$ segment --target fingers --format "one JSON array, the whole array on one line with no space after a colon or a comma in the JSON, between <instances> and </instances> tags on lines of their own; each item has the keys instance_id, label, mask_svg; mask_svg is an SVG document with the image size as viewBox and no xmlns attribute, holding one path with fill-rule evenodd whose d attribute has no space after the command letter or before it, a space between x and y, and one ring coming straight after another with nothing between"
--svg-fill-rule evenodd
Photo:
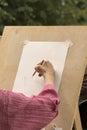
<instances>
[{"instance_id":1,"label":"fingers","mask_svg":"<svg viewBox=\"0 0 87 130\"><path fill-rule=\"evenodd\" d=\"M41 65L39 65L35 67L35 70L40 74L37 76L42 76L44 74L45 70L45 68Z\"/></svg>"},{"instance_id":2,"label":"fingers","mask_svg":"<svg viewBox=\"0 0 87 130\"><path fill-rule=\"evenodd\" d=\"M35 66L35 71L39 73L38 76L45 76L43 75L47 73L45 72L48 72L52 70L53 68L52 64L51 63L51 62L43 60L41 61L43 62L38 63L36 67Z\"/></svg>"}]
</instances>

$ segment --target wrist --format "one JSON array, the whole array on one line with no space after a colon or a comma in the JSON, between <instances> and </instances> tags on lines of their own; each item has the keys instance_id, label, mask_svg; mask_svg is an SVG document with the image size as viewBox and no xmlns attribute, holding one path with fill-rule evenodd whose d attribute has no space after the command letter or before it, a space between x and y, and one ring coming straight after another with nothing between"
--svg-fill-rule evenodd
<instances>
[{"instance_id":1,"label":"wrist","mask_svg":"<svg viewBox=\"0 0 87 130\"><path fill-rule=\"evenodd\" d=\"M54 85L54 78L53 77L45 78L47 77L44 78L45 84L50 84Z\"/></svg>"}]
</instances>

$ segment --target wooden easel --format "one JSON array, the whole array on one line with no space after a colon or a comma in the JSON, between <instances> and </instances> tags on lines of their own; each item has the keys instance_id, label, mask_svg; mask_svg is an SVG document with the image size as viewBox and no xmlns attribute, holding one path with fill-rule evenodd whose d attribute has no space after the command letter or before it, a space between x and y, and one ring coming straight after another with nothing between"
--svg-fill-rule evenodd
<instances>
[{"instance_id":1,"label":"wooden easel","mask_svg":"<svg viewBox=\"0 0 87 130\"><path fill-rule=\"evenodd\" d=\"M64 129L62 130L72 130L73 125L74 123L75 130L82 130L79 113L78 108L78 101L81 88L86 65L87 57L87 27L85 26L59 26L32 26L28 27L24 26L14 26L16 27L10 26L12 27L5 27L2 38L1 37L0 44L0 88L9 89L11 90L14 82L18 66L21 54L22 53L23 43L24 40L37 41L60 41L71 40L73 44L70 48L68 54L64 69L63 75L59 91L59 94L61 99L61 103L59 109L59 116L54 120L47 126L46 130L50 130L51 127L53 123L56 124L57 127L60 127Z\"/></svg>"}]
</instances>

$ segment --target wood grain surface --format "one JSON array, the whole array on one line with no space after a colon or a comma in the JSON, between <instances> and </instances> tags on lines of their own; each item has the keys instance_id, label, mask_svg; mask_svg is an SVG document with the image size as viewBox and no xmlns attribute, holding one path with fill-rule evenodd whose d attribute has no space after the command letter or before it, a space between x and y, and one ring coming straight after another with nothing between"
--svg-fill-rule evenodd
<instances>
[{"instance_id":1,"label":"wood grain surface","mask_svg":"<svg viewBox=\"0 0 87 130\"><path fill-rule=\"evenodd\" d=\"M0 36L0 44L1 42L1 37L3 36Z\"/></svg>"}]
</instances>

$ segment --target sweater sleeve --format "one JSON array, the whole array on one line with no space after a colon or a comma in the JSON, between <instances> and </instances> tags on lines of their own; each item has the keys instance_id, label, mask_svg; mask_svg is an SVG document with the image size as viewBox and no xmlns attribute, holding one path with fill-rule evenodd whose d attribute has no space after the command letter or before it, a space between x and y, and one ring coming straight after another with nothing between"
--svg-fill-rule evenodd
<instances>
[{"instance_id":1,"label":"sweater sleeve","mask_svg":"<svg viewBox=\"0 0 87 130\"><path fill-rule=\"evenodd\" d=\"M8 100L7 101L7 106L8 124L9 125L11 130L25 130L26 127L26 130L39 130L43 128L51 122L58 114L58 110L59 98L57 93L52 85L46 85L42 91L41 93L40 93L36 96L28 97L23 94L19 93L17 93L9 91L7 93L7 97L5 96Z\"/></svg>"},{"instance_id":2,"label":"sweater sleeve","mask_svg":"<svg viewBox=\"0 0 87 130\"><path fill-rule=\"evenodd\" d=\"M8 117L7 114L7 108L8 102L7 104L7 99L6 94L7 96L7 91L5 90L0 89L0 130L9 130L8 120L7 117Z\"/></svg>"},{"instance_id":3,"label":"sweater sleeve","mask_svg":"<svg viewBox=\"0 0 87 130\"><path fill-rule=\"evenodd\" d=\"M46 84L48 85L45 85L42 91L39 95L39 96L43 96L44 98L48 98L54 105L55 106L55 110L58 110L58 106L60 102L60 99L58 93L56 91L54 86L50 84Z\"/></svg>"}]
</instances>

